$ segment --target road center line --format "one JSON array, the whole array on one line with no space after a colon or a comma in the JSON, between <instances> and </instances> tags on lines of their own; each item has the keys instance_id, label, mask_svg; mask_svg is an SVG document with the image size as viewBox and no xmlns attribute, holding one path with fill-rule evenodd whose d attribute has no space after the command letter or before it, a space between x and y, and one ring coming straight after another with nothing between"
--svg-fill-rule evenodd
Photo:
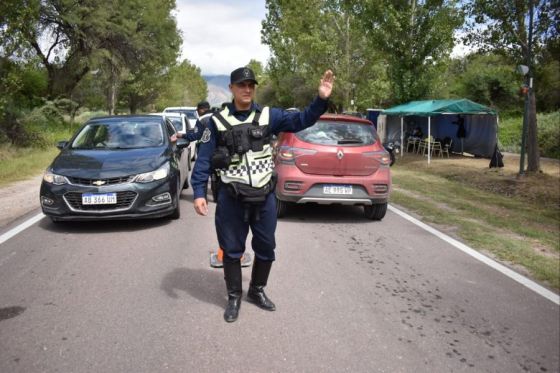
<instances>
[{"instance_id":1,"label":"road center line","mask_svg":"<svg viewBox=\"0 0 560 373\"><path fill-rule=\"evenodd\" d=\"M4 243L5 242L19 233L28 228L39 221L45 217L44 213L40 213L24 222L10 230L0 236L0 244Z\"/></svg>"},{"instance_id":2,"label":"road center line","mask_svg":"<svg viewBox=\"0 0 560 373\"><path fill-rule=\"evenodd\" d=\"M464 244L452 238L428 225L409 215L389 204L388 209L393 212L416 225L434 235L458 249L507 276L530 289L540 295L548 299L558 305L560 305L560 296L531 280L510 269Z\"/></svg>"}]
</instances>

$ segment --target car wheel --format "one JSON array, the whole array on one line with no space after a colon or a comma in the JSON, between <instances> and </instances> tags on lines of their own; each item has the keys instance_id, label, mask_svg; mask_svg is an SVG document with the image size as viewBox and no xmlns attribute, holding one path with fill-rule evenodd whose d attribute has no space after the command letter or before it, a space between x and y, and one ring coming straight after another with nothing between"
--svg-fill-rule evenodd
<instances>
[{"instance_id":1,"label":"car wheel","mask_svg":"<svg viewBox=\"0 0 560 373\"><path fill-rule=\"evenodd\" d=\"M180 184L180 177L179 180L177 184L176 199L175 197L176 204L175 208L171 214L170 215L171 219L179 219L181 214L180 209L180 195L181 191Z\"/></svg>"},{"instance_id":2,"label":"car wheel","mask_svg":"<svg viewBox=\"0 0 560 373\"><path fill-rule=\"evenodd\" d=\"M387 208L387 203L382 203L384 204L379 204L365 205L364 208L364 214L366 218L373 220L382 220L386 214Z\"/></svg>"},{"instance_id":3,"label":"car wheel","mask_svg":"<svg viewBox=\"0 0 560 373\"><path fill-rule=\"evenodd\" d=\"M281 218L285 216L287 212L289 206L288 205L289 203L281 200L276 197L276 208L277 218Z\"/></svg>"}]
</instances>

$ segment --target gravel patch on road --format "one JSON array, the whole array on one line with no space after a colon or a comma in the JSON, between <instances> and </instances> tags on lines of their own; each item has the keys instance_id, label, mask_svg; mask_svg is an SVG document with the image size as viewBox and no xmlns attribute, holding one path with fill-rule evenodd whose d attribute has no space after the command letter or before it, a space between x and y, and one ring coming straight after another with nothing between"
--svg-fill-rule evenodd
<instances>
[{"instance_id":1,"label":"gravel patch on road","mask_svg":"<svg viewBox=\"0 0 560 373\"><path fill-rule=\"evenodd\" d=\"M0 188L0 227L2 227L40 206L39 201L39 194L42 174L27 180L20 181Z\"/></svg>"}]
</instances>

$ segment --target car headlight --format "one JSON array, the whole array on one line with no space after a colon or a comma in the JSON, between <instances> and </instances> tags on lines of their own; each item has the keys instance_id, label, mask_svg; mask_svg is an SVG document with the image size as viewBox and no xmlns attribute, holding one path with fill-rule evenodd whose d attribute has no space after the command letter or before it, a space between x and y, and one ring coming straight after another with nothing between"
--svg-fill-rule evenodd
<instances>
[{"instance_id":1,"label":"car headlight","mask_svg":"<svg viewBox=\"0 0 560 373\"><path fill-rule=\"evenodd\" d=\"M68 179L64 176L52 173L49 169L44 173L43 180L46 182L51 184L58 185L69 184L69 183Z\"/></svg>"},{"instance_id":2,"label":"car headlight","mask_svg":"<svg viewBox=\"0 0 560 373\"><path fill-rule=\"evenodd\" d=\"M170 170L170 167L169 162L167 162L159 168L157 170L137 175L134 179L134 182L144 183L148 183L154 181L166 178L169 174Z\"/></svg>"}]
</instances>

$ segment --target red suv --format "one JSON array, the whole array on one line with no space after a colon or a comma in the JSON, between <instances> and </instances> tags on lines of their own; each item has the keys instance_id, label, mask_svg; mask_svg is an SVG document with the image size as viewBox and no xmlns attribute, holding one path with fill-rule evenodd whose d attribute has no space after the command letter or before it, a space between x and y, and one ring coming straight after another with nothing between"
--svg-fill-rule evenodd
<instances>
[{"instance_id":1,"label":"red suv","mask_svg":"<svg viewBox=\"0 0 560 373\"><path fill-rule=\"evenodd\" d=\"M380 220L385 216L391 187L390 156L383 147L372 123L368 120L346 115L327 114L322 116L315 125L297 133L281 133L275 147L275 161L278 180L276 190L278 218L284 216L290 203L344 204L349 205L363 205L365 217L374 220Z\"/></svg>"}]
</instances>

